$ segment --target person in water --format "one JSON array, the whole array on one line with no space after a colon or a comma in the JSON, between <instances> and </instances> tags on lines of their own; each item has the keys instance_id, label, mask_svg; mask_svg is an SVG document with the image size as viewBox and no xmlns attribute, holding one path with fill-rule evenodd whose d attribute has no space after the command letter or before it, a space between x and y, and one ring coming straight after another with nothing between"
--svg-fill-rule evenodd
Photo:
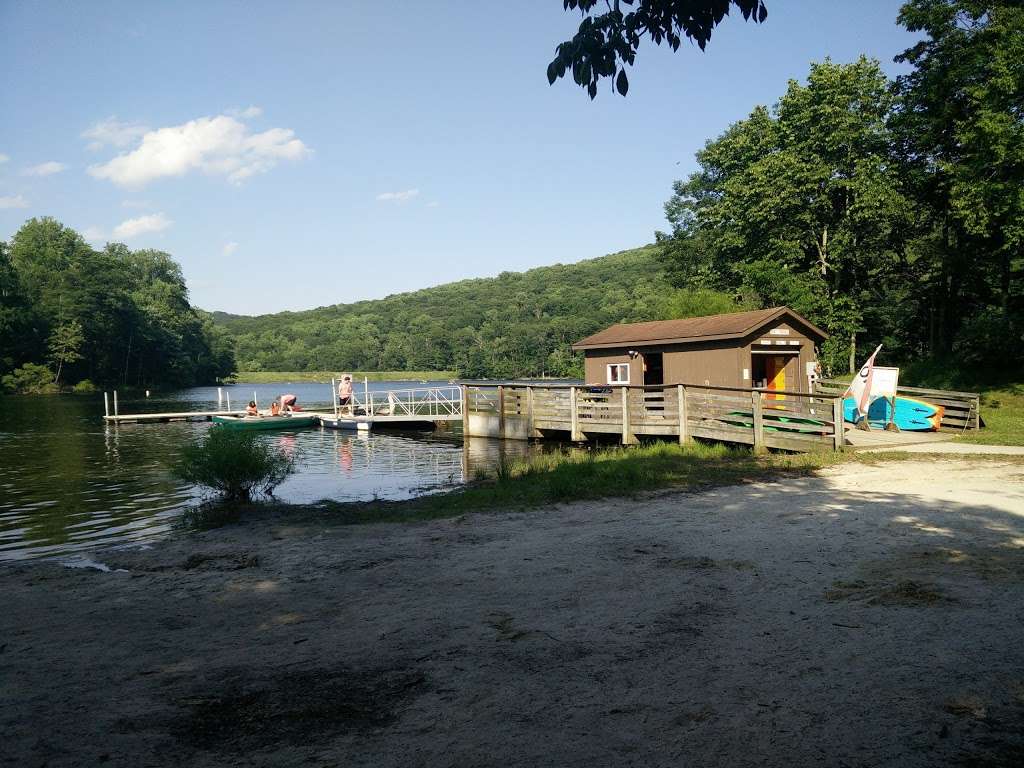
<instances>
[{"instance_id":1,"label":"person in water","mask_svg":"<svg viewBox=\"0 0 1024 768\"><path fill-rule=\"evenodd\" d=\"M255 401L250 401L246 409L246 416L258 416L259 412Z\"/></svg>"},{"instance_id":2,"label":"person in water","mask_svg":"<svg viewBox=\"0 0 1024 768\"><path fill-rule=\"evenodd\" d=\"M294 394L283 394L280 399L282 412L287 413L301 410L297 403L297 396Z\"/></svg>"},{"instance_id":3,"label":"person in water","mask_svg":"<svg viewBox=\"0 0 1024 768\"><path fill-rule=\"evenodd\" d=\"M351 408L351 404L353 389L351 376L345 374L338 386L338 404L341 406Z\"/></svg>"},{"instance_id":4,"label":"person in water","mask_svg":"<svg viewBox=\"0 0 1024 768\"><path fill-rule=\"evenodd\" d=\"M270 416L277 416L281 414L281 409L279 401L275 399L272 403L270 409Z\"/></svg>"}]
</instances>

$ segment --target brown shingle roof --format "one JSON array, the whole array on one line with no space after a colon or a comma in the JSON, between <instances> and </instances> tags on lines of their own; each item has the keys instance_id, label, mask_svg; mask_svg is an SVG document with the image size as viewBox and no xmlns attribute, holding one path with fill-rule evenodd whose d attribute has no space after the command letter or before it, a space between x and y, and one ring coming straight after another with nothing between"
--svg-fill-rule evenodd
<instances>
[{"instance_id":1,"label":"brown shingle roof","mask_svg":"<svg viewBox=\"0 0 1024 768\"><path fill-rule=\"evenodd\" d=\"M815 335L825 338L829 335L785 306L767 309L674 320L656 321L613 325L574 344L572 349L577 350L635 344L668 343L683 343L693 341L741 338L783 315L788 315Z\"/></svg>"}]
</instances>

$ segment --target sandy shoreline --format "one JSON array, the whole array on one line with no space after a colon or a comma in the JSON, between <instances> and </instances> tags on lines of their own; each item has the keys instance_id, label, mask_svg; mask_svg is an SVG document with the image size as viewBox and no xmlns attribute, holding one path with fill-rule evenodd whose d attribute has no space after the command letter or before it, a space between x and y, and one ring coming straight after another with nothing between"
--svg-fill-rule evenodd
<instances>
[{"instance_id":1,"label":"sandy shoreline","mask_svg":"<svg viewBox=\"0 0 1024 768\"><path fill-rule=\"evenodd\" d=\"M584 502L526 513L482 514L422 524L339 526L312 517L263 519L169 541L147 550L97 553L111 573L38 563L0 567L0 764L13 766L318 765L413 766L778 765L1017 765L1024 755L1024 466L935 460L876 465L846 464L811 477L630 500Z\"/></svg>"}]
</instances>

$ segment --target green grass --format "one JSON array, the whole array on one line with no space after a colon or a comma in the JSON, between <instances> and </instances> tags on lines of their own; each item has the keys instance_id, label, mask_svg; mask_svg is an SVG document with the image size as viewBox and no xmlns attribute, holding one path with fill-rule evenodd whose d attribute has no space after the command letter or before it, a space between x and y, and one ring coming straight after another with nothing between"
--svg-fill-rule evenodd
<instances>
[{"instance_id":1,"label":"green grass","mask_svg":"<svg viewBox=\"0 0 1024 768\"><path fill-rule=\"evenodd\" d=\"M330 382L332 378L340 378L343 373L349 373L355 381L362 381L364 377L371 381L447 381L458 377L455 371L384 371L368 372L296 371L261 371L257 372L241 371L236 373L235 378L236 383L264 383L309 381L323 383Z\"/></svg>"},{"instance_id":2,"label":"green grass","mask_svg":"<svg viewBox=\"0 0 1024 768\"><path fill-rule=\"evenodd\" d=\"M632 497L667 488L696 490L783 475L800 475L850 459L849 455L832 453L755 455L749 450L727 448L721 445L658 443L625 448L577 449L537 455L499 465L496 477L478 481L455 491L396 502L379 501L364 503L321 502L315 507L337 522L345 523L413 521L449 517L476 511L527 509L563 502L618 497Z\"/></svg>"},{"instance_id":3,"label":"green grass","mask_svg":"<svg viewBox=\"0 0 1024 768\"><path fill-rule=\"evenodd\" d=\"M985 425L981 430L970 430L957 437L955 441L968 443L1013 446L1024 446L1024 385L1013 385L1004 388L981 390L981 415Z\"/></svg>"}]
</instances>

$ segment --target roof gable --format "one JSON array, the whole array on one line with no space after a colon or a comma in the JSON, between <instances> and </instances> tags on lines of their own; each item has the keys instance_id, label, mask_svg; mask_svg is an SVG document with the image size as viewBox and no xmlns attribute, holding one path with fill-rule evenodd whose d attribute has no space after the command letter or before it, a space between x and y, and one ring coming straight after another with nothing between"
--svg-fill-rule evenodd
<instances>
[{"instance_id":1,"label":"roof gable","mask_svg":"<svg viewBox=\"0 0 1024 768\"><path fill-rule=\"evenodd\" d=\"M810 337L826 339L829 335L786 306L766 309L673 320L655 321L613 325L574 344L574 350L660 343L683 343L709 340L738 339L754 333L767 324L785 316L807 331Z\"/></svg>"}]
</instances>

